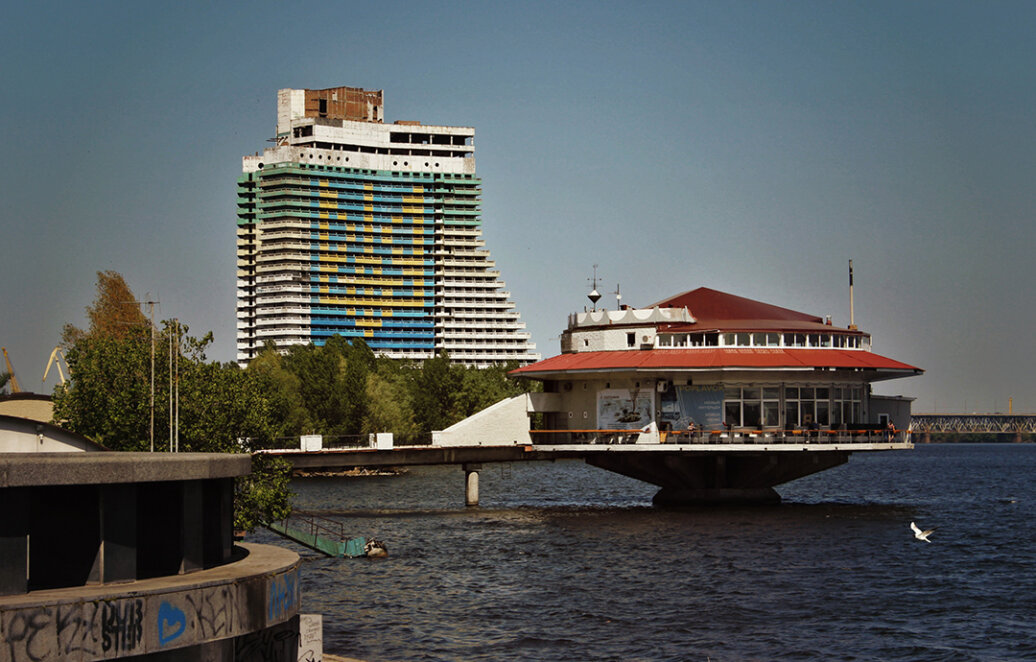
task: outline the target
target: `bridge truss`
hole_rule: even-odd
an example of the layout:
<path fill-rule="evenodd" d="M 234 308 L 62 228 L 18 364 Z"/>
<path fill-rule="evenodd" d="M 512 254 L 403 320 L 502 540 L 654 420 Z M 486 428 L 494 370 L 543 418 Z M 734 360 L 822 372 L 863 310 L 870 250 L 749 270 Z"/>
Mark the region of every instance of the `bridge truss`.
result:
<path fill-rule="evenodd" d="M 1036 433 L 1036 414 L 912 414 L 911 419 L 911 431 L 916 433 L 920 432 L 941 433 Z"/>

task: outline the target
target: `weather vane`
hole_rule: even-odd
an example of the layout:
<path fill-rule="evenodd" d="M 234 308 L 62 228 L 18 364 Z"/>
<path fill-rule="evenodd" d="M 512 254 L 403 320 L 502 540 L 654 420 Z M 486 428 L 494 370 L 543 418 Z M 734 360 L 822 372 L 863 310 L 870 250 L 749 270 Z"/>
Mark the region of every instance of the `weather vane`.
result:
<path fill-rule="evenodd" d="M 596 303 L 602 297 L 597 288 L 597 272 L 598 264 L 593 264 L 592 291 L 587 295 L 593 306 L 593 310 L 596 311 Z"/>

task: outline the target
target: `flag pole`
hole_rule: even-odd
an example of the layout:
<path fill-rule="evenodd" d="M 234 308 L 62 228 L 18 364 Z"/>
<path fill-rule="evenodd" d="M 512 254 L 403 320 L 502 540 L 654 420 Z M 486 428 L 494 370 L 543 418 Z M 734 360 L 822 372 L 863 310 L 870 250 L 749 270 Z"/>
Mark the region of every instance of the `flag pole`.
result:
<path fill-rule="evenodd" d="M 854 313 L 854 295 L 853 272 L 852 260 L 850 258 L 849 263 L 849 285 L 850 307 L 850 323 L 848 328 L 851 330 L 856 330 L 857 328 L 855 324 Z"/>

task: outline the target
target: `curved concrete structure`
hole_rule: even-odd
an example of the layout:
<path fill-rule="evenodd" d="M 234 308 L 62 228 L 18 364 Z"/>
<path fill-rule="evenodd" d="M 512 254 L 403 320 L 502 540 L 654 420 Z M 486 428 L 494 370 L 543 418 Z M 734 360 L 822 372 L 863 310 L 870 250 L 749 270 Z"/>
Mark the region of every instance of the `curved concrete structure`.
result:
<path fill-rule="evenodd" d="M 248 454 L 82 453 L 0 453 L 0 635 L 0 662 L 131 659 L 170 661 L 296 660 L 298 651 L 299 559 L 296 553 L 273 546 L 232 544 L 234 478 L 249 473 L 251 458 Z"/>
<path fill-rule="evenodd" d="M 198 572 L 109 585 L 77 587 L 34 592 L 0 599 L 0 635 L 3 641 L 0 661 L 103 660 L 159 653 L 162 660 L 235 659 L 287 659 L 270 656 L 272 647 L 297 647 L 290 628 L 299 608 L 298 554 L 275 546 L 244 544 L 237 548 L 234 562 Z"/>

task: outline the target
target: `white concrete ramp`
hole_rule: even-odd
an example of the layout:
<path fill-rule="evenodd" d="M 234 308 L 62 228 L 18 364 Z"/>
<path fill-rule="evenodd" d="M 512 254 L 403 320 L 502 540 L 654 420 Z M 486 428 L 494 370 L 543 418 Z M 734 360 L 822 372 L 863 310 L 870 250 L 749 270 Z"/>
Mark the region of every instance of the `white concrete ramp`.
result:
<path fill-rule="evenodd" d="M 528 394 L 522 394 L 499 402 L 441 431 L 433 431 L 432 436 L 432 446 L 469 446 L 490 445 L 497 446 L 509 444 L 520 445 L 531 445 L 529 409 L 530 405 Z"/>

